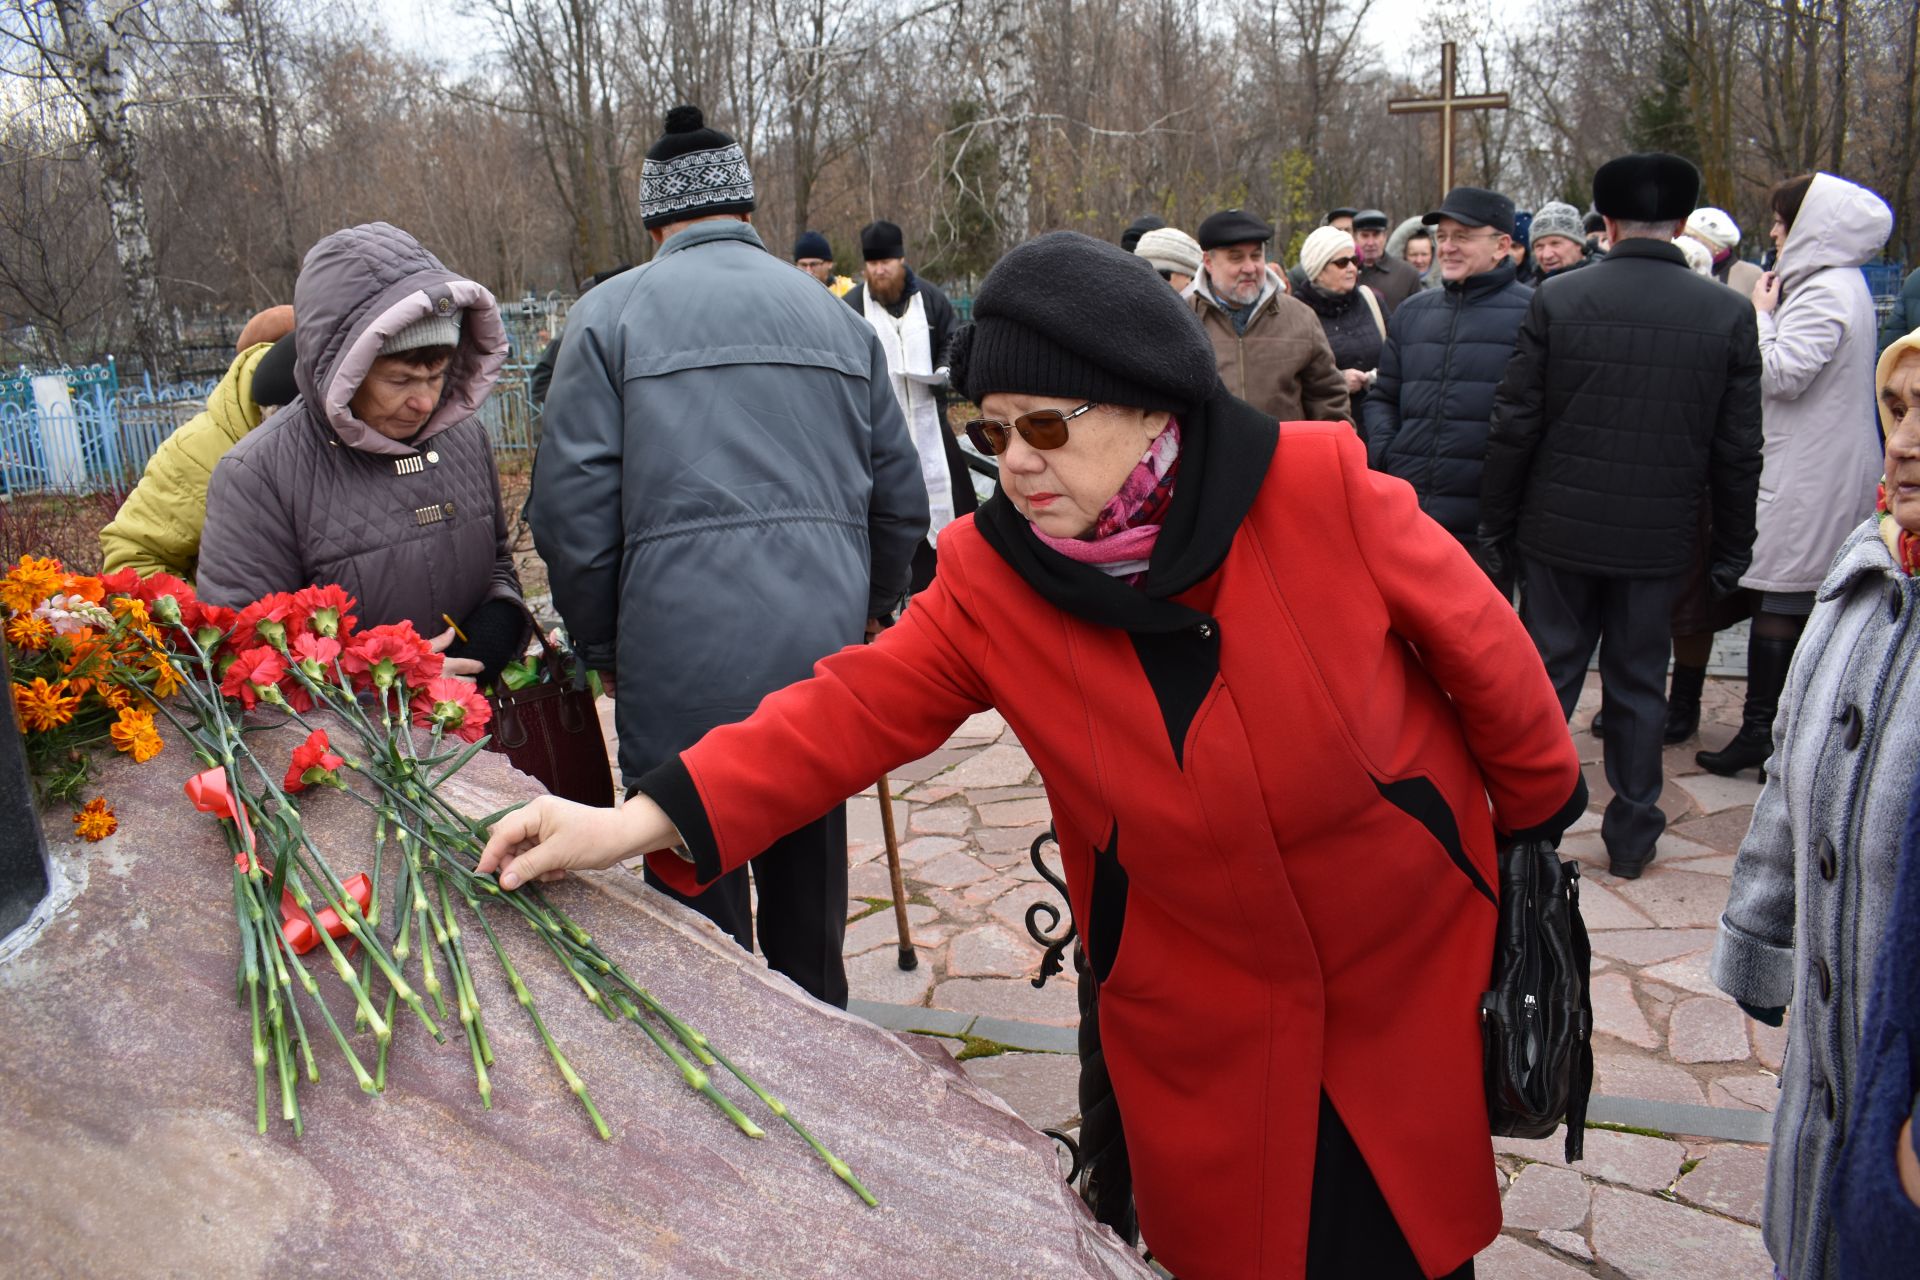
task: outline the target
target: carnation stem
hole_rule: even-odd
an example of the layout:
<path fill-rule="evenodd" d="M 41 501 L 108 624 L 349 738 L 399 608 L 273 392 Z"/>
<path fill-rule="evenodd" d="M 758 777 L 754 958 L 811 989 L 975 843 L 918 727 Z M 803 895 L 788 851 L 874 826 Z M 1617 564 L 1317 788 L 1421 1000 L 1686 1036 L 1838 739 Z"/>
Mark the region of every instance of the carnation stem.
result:
<path fill-rule="evenodd" d="M 592 1101 L 584 1085 L 548 1031 L 534 1004 L 532 997 L 498 939 L 477 899 L 469 897 L 467 901 L 470 908 L 481 922 L 496 955 L 515 992 L 516 998 L 532 1019 L 541 1037 L 567 1084 L 588 1113 L 599 1136 L 604 1140 L 610 1140 L 611 1134 Z"/>

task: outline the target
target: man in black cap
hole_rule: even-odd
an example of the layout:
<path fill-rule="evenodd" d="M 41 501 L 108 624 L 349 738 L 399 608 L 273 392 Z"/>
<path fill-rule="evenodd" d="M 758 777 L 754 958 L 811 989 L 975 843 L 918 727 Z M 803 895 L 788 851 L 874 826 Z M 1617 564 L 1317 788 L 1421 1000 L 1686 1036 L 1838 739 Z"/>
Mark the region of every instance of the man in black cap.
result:
<path fill-rule="evenodd" d="M 815 277 L 837 297 L 844 297 L 855 285 L 849 277 L 835 275 L 834 270 L 834 255 L 829 241 L 823 233 L 810 230 L 804 232 L 795 239 L 792 258 L 796 267 Z"/>
<path fill-rule="evenodd" d="M 1357 283 L 1371 288 L 1379 299 L 1384 312 L 1390 317 L 1399 305 L 1422 288 L 1420 273 L 1407 263 L 1386 253 L 1389 225 L 1388 215 L 1380 209 L 1362 209 L 1353 216 L 1351 233 L 1361 268 Z"/>
<path fill-rule="evenodd" d="M 1728 596 L 1750 562 L 1761 461 L 1761 362 L 1754 309 L 1744 297 L 1692 272 L 1675 244 L 1700 192 L 1699 172 L 1681 157 L 1656 153 L 1622 157 L 1600 167 L 1592 189 L 1613 249 L 1593 266 L 1548 280 L 1536 291 L 1495 406 L 1484 474 L 1481 539 L 1491 557 L 1519 560 L 1521 613 L 1570 716 L 1597 642 L 1599 650 L 1607 779 L 1614 792 L 1601 827 L 1613 874 L 1633 879 L 1652 858 L 1666 819 L 1658 807 L 1669 702 L 1663 695 L 1673 603 L 1694 574 L 1706 579 L 1697 589 Z M 1683 690 L 1677 668 L 1673 699 L 1699 701 L 1699 680 Z"/>
<path fill-rule="evenodd" d="M 1214 345 L 1223 384 L 1236 396 L 1280 421 L 1317 420 L 1346 421 L 1352 413 L 1348 393 L 1320 321 L 1313 310 L 1288 294 L 1266 260 L 1265 247 L 1275 232 L 1272 227 L 1240 209 L 1217 212 L 1201 223 L 1196 238 L 1203 252 L 1202 271 L 1183 294 Z"/>
<path fill-rule="evenodd" d="M 1417 293 L 1405 301 L 1393 316 L 1373 388 L 1362 406 L 1370 464 L 1376 469 L 1406 479 L 1417 492 L 1422 509 L 1478 556 L 1481 475 L 1495 391 L 1503 374 L 1533 291 L 1517 281 L 1511 253 L 1515 208 L 1507 196 L 1478 187 L 1456 187 L 1422 222 L 1432 227 L 1443 288 Z M 1513 577 L 1482 560 L 1482 566 L 1502 591 L 1510 595 Z"/>
<path fill-rule="evenodd" d="M 1351 207 L 1341 206 L 1330 210 L 1323 221 L 1323 225 L 1334 227 L 1351 235 L 1354 229 L 1355 219 L 1360 211 Z"/>
<path fill-rule="evenodd" d="M 527 516 L 551 579 L 554 602 L 578 651 L 616 695 L 620 774 L 629 786 L 714 727 L 746 716 L 766 694 L 806 675 L 816 660 L 860 640 L 905 594 L 911 555 L 927 529 L 926 497 L 915 452 L 890 387 L 885 354 L 872 330 L 814 282 L 769 254 L 749 221 L 756 200 L 752 173 L 739 146 L 690 107 L 675 107 L 643 165 L 639 191 L 643 222 L 657 246 L 652 262 L 599 284 L 573 306 L 552 382 Z M 746 867 L 687 899 L 649 871 L 648 882 L 694 907 L 751 950 L 756 938 L 769 964 L 827 1003 L 845 1006 L 848 991 L 841 957 L 848 894 L 845 812 L 841 807 L 778 840 L 750 863 L 759 909 L 752 911 Z"/>
<path fill-rule="evenodd" d="M 911 587 L 917 593 L 932 581 L 938 534 L 955 517 L 975 511 L 977 503 L 965 457 L 948 422 L 947 364 L 949 350 L 958 326 L 952 305 L 940 288 L 918 276 L 905 261 L 903 232 L 897 224 L 882 220 L 868 224 L 861 232 L 865 279 L 845 295 L 845 301 L 876 330 L 886 353 L 893 391 L 907 421 L 929 498 L 931 525 L 926 542 L 915 551 Z"/>

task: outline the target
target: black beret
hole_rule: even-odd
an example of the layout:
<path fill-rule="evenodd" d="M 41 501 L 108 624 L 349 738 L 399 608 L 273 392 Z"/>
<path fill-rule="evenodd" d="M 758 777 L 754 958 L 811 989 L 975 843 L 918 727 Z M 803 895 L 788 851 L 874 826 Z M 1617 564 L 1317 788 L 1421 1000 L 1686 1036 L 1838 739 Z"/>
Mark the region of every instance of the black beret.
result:
<path fill-rule="evenodd" d="M 891 222 L 879 219 L 863 227 L 860 233 L 863 259 L 869 261 L 905 258 L 902 228 Z"/>
<path fill-rule="evenodd" d="M 1078 232 L 1055 231 L 1029 239 L 1003 256 L 984 279 L 973 301 L 973 321 L 956 336 L 950 355 L 951 381 L 974 403 L 993 393 L 1059 396 L 1152 410 L 1183 412 L 1207 400 L 1218 380 L 1215 349 L 1192 310 L 1144 258 Z"/>
<path fill-rule="evenodd" d="M 1204 251 L 1236 244 L 1269 241 L 1275 236 L 1273 227 L 1240 209 L 1229 209 L 1212 214 L 1201 223 L 1197 231 L 1196 239 Z"/>
<path fill-rule="evenodd" d="M 1619 220 L 1642 222 L 1682 221 L 1696 209 L 1701 185 L 1701 172 L 1683 157 L 1666 153 L 1638 153 L 1610 160 L 1596 171 L 1593 181 L 1594 207 L 1601 215 Z"/>
<path fill-rule="evenodd" d="M 1119 242 L 1121 247 L 1129 252 L 1136 250 L 1140 238 L 1148 231 L 1166 228 L 1167 223 L 1155 215 L 1148 214 L 1136 218 L 1123 232 Z"/>
<path fill-rule="evenodd" d="M 1509 197 L 1487 189 L 1460 185 L 1448 192 L 1440 208 L 1423 215 L 1422 224 L 1433 225 L 1444 217 L 1470 227 L 1490 227 L 1511 237 L 1515 232 L 1515 205 Z"/>
<path fill-rule="evenodd" d="M 1384 211 L 1377 209 L 1363 209 L 1353 215 L 1353 229 L 1386 229 L 1388 225 L 1388 216 Z"/>

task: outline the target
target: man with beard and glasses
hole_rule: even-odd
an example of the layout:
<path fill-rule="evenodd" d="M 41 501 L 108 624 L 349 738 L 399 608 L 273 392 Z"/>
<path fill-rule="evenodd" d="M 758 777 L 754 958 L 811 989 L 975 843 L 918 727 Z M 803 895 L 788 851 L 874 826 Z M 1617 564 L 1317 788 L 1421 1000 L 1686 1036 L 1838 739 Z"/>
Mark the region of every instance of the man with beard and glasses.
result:
<path fill-rule="evenodd" d="M 893 392 L 906 418 L 920 461 L 930 506 L 931 524 L 927 538 L 914 554 L 911 590 L 918 592 L 932 580 L 937 540 L 941 529 L 958 516 L 975 510 L 977 502 L 965 460 L 947 420 L 947 353 L 958 326 L 953 308 L 941 288 L 919 277 L 906 262 L 903 231 L 895 223 L 882 220 L 868 224 L 861 232 L 865 279 L 845 295 L 845 301 L 874 327 L 886 352 Z"/>
<path fill-rule="evenodd" d="M 1347 388 L 1320 322 L 1311 309 L 1286 293 L 1268 267 L 1265 250 L 1274 228 L 1240 209 L 1216 212 L 1199 225 L 1197 240 L 1203 252 L 1202 271 L 1183 295 L 1213 344 L 1221 378 L 1229 392 L 1280 421 L 1349 421 L 1351 409 Z"/>

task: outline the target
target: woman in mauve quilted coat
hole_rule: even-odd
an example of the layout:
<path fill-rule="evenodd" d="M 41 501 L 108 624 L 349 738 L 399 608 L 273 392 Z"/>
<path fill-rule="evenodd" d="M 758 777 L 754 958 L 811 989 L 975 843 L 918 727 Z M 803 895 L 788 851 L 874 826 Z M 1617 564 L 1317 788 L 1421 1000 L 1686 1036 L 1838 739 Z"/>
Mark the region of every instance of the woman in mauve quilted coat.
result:
<path fill-rule="evenodd" d="M 1207 336 L 1145 261 L 1075 233 L 1055 232 L 1016 247 L 989 274 L 952 360 L 956 383 L 986 414 L 969 433 L 1001 457 L 1002 491 L 945 530 L 936 580 L 872 646 L 849 649 L 649 774 L 622 810 L 589 810 L 543 798 L 499 822 L 482 863 L 510 887 L 559 868 L 602 866 L 641 850 L 668 881 L 692 888 L 896 766 L 936 749 L 967 715 L 998 707 L 1044 776 L 1076 917 L 1099 985 L 1103 1043 L 1131 1157 L 1141 1233 L 1158 1260 L 1183 1277 L 1464 1277 L 1501 1222 L 1484 1104 L 1477 1003 L 1490 975 L 1497 833 L 1555 835 L 1585 807 L 1579 765 L 1551 687 L 1519 621 L 1454 538 L 1423 515 L 1406 483 L 1368 470 L 1362 444 L 1343 423 L 1275 423 L 1221 389 Z"/>
<path fill-rule="evenodd" d="M 308 252 L 294 290 L 297 399 L 242 439 L 218 462 L 209 487 L 197 582 L 201 599 L 232 607 L 313 584 L 338 584 L 356 598 L 363 627 L 407 621 L 448 653 L 448 673 L 491 680 L 528 636 L 488 434 L 477 415 L 508 353 L 506 335 L 491 293 L 447 268 L 407 233 L 385 223 L 371 223 L 327 235 Z M 460 640 L 444 619 L 459 623 Z"/>

